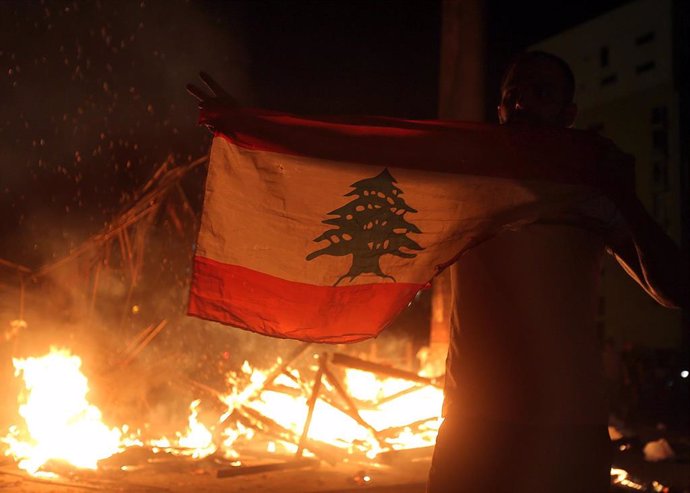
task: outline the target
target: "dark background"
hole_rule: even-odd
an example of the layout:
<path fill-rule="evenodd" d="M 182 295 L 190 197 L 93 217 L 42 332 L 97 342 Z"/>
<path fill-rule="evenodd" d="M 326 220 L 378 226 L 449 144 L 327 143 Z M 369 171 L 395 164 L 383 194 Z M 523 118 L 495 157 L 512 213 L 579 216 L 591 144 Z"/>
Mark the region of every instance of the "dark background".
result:
<path fill-rule="evenodd" d="M 183 89 L 201 68 L 211 72 L 245 104 L 308 114 L 379 114 L 411 118 L 434 118 L 437 112 L 441 11 L 441 1 L 164 1 L 20 1 L 0 2 L 0 228 L 0 257 L 34 267 L 60 257 L 98 229 L 131 200 L 132 194 L 169 155 L 179 164 L 206 153 L 209 134 L 196 126 L 196 104 Z M 503 1 L 488 1 L 488 95 L 497 94 L 498 76 L 510 56 L 526 46 L 626 2 L 609 0 L 586 6 L 586 2 Z M 488 109 L 496 103 L 489 98 Z"/>

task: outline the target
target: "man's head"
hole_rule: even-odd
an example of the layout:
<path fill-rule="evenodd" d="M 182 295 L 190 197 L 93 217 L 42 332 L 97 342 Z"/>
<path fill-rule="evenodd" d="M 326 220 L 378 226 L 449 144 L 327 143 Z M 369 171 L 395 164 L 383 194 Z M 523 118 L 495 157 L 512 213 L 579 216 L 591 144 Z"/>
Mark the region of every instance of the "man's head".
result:
<path fill-rule="evenodd" d="M 573 101 L 574 93 L 574 76 L 568 64 L 559 57 L 545 52 L 535 51 L 519 54 L 510 64 L 504 74 L 501 85 L 501 100 L 497 109 L 500 124 L 527 124 L 557 127 L 570 127 L 574 122 L 577 112 L 577 107 Z"/>

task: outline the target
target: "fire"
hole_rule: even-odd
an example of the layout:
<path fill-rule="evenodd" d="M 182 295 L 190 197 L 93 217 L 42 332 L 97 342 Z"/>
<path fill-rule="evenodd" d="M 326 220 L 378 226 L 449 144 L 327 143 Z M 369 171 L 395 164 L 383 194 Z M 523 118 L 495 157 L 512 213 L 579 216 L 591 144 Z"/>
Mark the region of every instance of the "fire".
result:
<path fill-rule="evenodd" d="M 194 458 L 202 458 L 212 454 L 216 451 L 216 447 L 213 441 L 213 436 L 210 430 L 202 423 L 198 421 L 198 407 L 201 400 L 194 400 L 190 406 L 190 415 L 188 419 L 188 426 L 187 433 L 183 435 L 178 432 L 178 443 L 183 449 L 183 454 L 192 456 Z"/>
<path fill-rule="evenodd" d="M 81 358 L 70 354 L 69 350 L 52 348 L 50 354 L 39 358 L 13 359 L 15 375 L 23 378 L 27 391 L 18 410 L 26 425 L 24 431 L 14 426 L 10 431 L 10 435 L 3 440 L 10 446 L 8 452 L 19 461 L 19 467 L 31 473 L 36 473 L 40 467 L 49 460 L 61 460 L 79 468 L 96 469 L 98 460 L 108 457 L 119 450 L 122 432 L 116 428 L 109 428 L 101 420 L 101 411 L 87 401 L 88 381 L 81 371 Z"/>
<path fill-rule="evenodd" d="M 97 469 L 98 461 L 107 458 L 132 446 L 148 446 L 177 455 L 187 455 L 198 459 L 216 452 L 212 432 L 198 418 L 199 399 L 191 403 L 187 430 L 183 433 L 177 432 L 175 441 L 165 438 L 142 440 L 139 431 L 130 434 L 127 424 L 120 428 L 110 427 L 103 423 L 101 411 L 87 400 L 88 380 L 81 370 L 82 360 L 67 349 L 51 348 L 50 353 L 42 357 L 32 357 L 24 359 L 13 359 L 16 375 L 24 380 L 25 391 L 20 398 L 19 413 L 24 422 L 23 426 L 11 426 L 8 435 L 0 440 L 8 446 L 6 454 L 16 458 L 19 467 L 33 475 L 38 475 L 42 466 L 49 461 L 61 461 L 83 469 Z"/>
<path fill-rule="evenodd" d="M 224 426 L 228 417 L 241 408 L 250 409 L 298 437 L 302 434 L 307 417 L 313 381 L 303 380 L 298 371 L 291 369 L 268 381 L 270 374 L 282 364 L 280 358 L 271 370 L 262 371 L 251 367 L 246 360 L 242 368 L 243 380 L 230 373 L 228 382 L 233 390 L 220 398 L 229 408 L 212 427 L 208 427 L 199 420 L 200 399 L 192 402 L 185 432 L 177 432 L 174 438 L 142 439 L 140 430 L 132 434 L 128 425 L 110 427 L 102 422 L 102 412 L 87 400 L 88 380 L 81 370 L 82 360 L 67 349 L 53 349 L 45 356 L 13 359 L 15 376 L 23 378 L 25 390 L 20 397 L 19 414 L 24 422 L 24 426 L 12 426 L 8 435 L 0 438 L 8 447 L 6 454 L 14 457 L 20 468 L 33 475 L 56 476 L 41 470 L 48 461 L 59 461 L 82 469 L 97 469 L 98 462 L 130 447 L 150 447 L 153 452 L 162 451 L 171 454 L 199 459 L 217 452 L 240 466 L 240 454 L 233 448 L 241 439 L 251 444 L 257 431 L 239 421 Z M 334 394 L 339 384 L 329 380 L 334 374 L 325 372 L 319 397 L 316 401 L 308 435 L 309 439 L 342 449 L 344 454 L 358 452 L 372 459 L 384 451 L 433 446 L 441 420 L 442 390 L 433 386 L 398 378 L 377 378 L 373 373 L 349 368 L 345 370 L 344 386 L 351 404 L 336 404 Z M 611 468 L 611 483 L 633 490 L 645 490 L 643 484 L 631 478 L 624 469 Z M 294 454 L 298 450 L 297 442 L 274 438 L 264 443 L 268 453 Z M 653 481 L 653 491 L 668 491 L 665 486 Z M 356 402 L 356 412 L 344 408 Z M 274 388 L 264 388 L 267 381 L 274 384 Z"/>
<path fill-rule="evenodd" d="M 380 379 L 371 373 L 347 368 L 345 382 L 347 393 L 364 405 L 358 415 L 372 427 L 367 428 L 327 400 L 317 399 L 308 435 L 308 438 L 349 450 L 355 446 L 372 458 L 382 451 L 389 449 L 415 448 L 434 445 L 440 421 L 443 390 L 430 386 L 420 386 L 401 379 L 393 378 Z M 244 390 L 232 392 L 223 399 L 229 408 L 226 417 L 236 406 L 246 405 L 299 436 L 304 427 L 308 410 L 308 394 L 296 396 L 273 390 L 260 390 L 266 379 L 266 372 L 251 368 L 246 361 L 242 371 L 248 375 L 250 382 Z M 301 389 L 297 383 L 283 374 L 276 378 L 275 383 L 290 388 Z M 371 428 L 378 432 L 397 427 L 401 429 L 384 437 L 378 436 Z M 325 378 L 324 385 L 327 391 L 333 388 Z M 292 374 L 299 380 L 299 373 L 293 370 Z M 416 430 L 405 425 L 417 425 Z M 256 398 L 250 399 L 254 393 Z"/>
<path fill-rule="evenodd" d="M 346 374 L 346 382 L 352 396 L 372 404 L 377 404 L 375 409 L 362 411 L 362 416 L 377 429 L 402 426 L 425 419 L 439 421 L 443 400 L 443 393 L 441 389 L 430 386 L 417 386 L 407 381 L 395 378 L 377 379 L 373 374 L 359 370 L 347 369 Z M 391 396 L 398 396 L 392 399 L 385 400 Z M 435 442 L 435 435 L 431 443 Z"/>
<path fill-rule="evenodd" d="M 131 431 L 130 426 L 113 427 L 103 423 L 101 411 L 88 400 L 89 384 L 81 370 L 82 360 L 67 349 L 53 349 L 46 356 L 14 359 L 15 375 L 24 381 L 25 390 L 20 397 L 19 413 L 23 421 L 22 426 L 12 426 L 9 434 L 0 440 L 8 446 L 6 453 L 17 460 L 19 467 L 34 475 L 42 473 L 48 461 L 60 461 L 76 468 L 97 469 L 98 462 L 130 447 L 149 447 L 153 452 L 164 451 L 170 454 L 198 459 L 215 453 L 233 461 L 241 459 L 234 447 L 241 442 L 243 446 L 255 447 L 260 442 L 268 453 L 293 454 L 298 450 L 297 442 L 304 429 L 309 408 L 309 400 L 314 384 L 314 366 L 305 378 L 295 369 L 282 368 L 280 359 L 268 370 L 253 369 L 246 360 L 240 375 L 230 374 L 228 380 L 230 391 L 219 398 L 228 408 L 214 423 L 203 424 L 199 419 L 200 399 L 190 403 L 186 429 L 171 438 L 143 439 L 141 431 Z M 433 446 L 440 421 L 442 391 L 435 387 L 395 378 L 380 379 L 368 372 L 346 369 L 342 384 L 333 372 L 324 372 L 307 436 L 309 440 L 341 449 L 343 454 L 353 453 L 366 454 L 371 459 L 384 450 Z M 264 419 L 284 437 L 270 436 L 264 441 L 253 440 L 258 429 L 252 424 L 251 419 Z M 308 447 L 306 453 L 315 452 Z"/>

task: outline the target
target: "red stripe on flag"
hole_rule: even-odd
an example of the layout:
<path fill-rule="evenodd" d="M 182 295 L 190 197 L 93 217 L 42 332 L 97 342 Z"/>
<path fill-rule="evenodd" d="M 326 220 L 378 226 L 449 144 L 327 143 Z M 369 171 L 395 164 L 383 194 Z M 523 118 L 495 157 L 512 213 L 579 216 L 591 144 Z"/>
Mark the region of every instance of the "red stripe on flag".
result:
<path fill-rule="evenodd" d="M 411 283 L 387 283 L 332 287 L 307 284 L 286 280 L 239 266 L 226 264 L 195 255 L 188 314 L 270 336 L 328 343 L 350 343 L 374 337 L 404 309 L 423 285 Z"/>

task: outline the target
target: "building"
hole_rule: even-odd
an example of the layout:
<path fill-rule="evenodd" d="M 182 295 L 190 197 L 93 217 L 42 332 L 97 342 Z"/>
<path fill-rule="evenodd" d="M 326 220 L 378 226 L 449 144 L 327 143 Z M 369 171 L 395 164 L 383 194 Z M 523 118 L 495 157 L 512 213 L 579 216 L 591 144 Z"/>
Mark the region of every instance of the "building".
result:
<path fill-rule="evenodd" d="M 636 156 L 637 193 L 644 205 L 675 241 L 688 248 L 688 91 L 688 28 L 688 4 L 680 0 L 637 0 L 540 42 L 529 48 L 558 54 L 570 64 L 576 76 L 576 99 L 580 112 L 575 127 L 594 130 L 611 139 L 623 150 Z M 603 336 L 659 348 L 687 346 L 687 313 L 661 308 L 640 289 L 616 264 L 615 259 L 608 257 L 602 273 L 602 296 L 600 300 L 600 329 Z"/>

